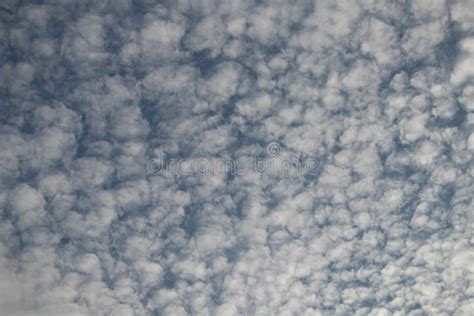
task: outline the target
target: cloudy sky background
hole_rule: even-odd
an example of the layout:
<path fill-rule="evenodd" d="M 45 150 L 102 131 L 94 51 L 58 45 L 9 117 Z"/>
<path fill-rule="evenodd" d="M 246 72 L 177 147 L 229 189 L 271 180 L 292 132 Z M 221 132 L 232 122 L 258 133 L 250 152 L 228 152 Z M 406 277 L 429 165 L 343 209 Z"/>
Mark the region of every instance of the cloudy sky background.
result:
<path fill-rule="evenodd" d="M 433 0 L 399 1 L 356 0 L 341 1 L 151 0 L 88 1 L 72 0 L 28 1 L 2 0 L 0 6 L 0 315 L 472 315 L 474 308 L 474 181 L 474 1 Z M 319 161 L 318 173 L 284 174 L 250 171 L 238 175 L 214 172 L 185 175 L 178 172 L 149 173 L 148 162 L 155 157 L 239 161 L 268 154 L 265 147 L 273 141 L 282 148 L 276 159 L 313 157 Z"/>

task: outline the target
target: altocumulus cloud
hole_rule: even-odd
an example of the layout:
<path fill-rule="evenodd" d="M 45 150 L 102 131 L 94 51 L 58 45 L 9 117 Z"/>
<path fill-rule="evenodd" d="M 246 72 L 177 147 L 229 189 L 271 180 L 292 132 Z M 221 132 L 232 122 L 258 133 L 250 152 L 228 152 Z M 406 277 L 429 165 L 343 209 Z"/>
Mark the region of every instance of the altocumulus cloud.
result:
<path fill-rule="evenodd" d="M 13 315 L 473 315 L 474 308 L 474 0 L 379 1 L 375 0 L 322 1 L 296 0 L 256 1 L 244 0 L 108 1 L 50 0 L 36 1 L 3 0 L 0 4 L 0 315 Z M 155 157 L 242 163 L 249 159 L 268 156 L 267 144 L 280 146 L 268 160 L 317 159 L 318 172 L 287 174 L 250 170 L 236 174 L 221 172 L 147 172 L 147 163 Z"/>

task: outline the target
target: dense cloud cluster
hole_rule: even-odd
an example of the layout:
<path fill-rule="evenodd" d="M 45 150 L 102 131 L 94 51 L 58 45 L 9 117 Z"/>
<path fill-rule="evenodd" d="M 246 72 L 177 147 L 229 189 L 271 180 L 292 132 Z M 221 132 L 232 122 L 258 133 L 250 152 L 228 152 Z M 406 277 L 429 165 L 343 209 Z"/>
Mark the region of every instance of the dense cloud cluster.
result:
<path fill-rule="evenodd" d="M 0 8 L 0 315 L 409 315 L 472 315 L 474 304 L 474 0 L 424 0 L 402 1 L 356 0 L 341 1 L 311 0 L 252 1 L 248 0 L 124 0 L 114 1 L 46 0 L 40 1 L 1 0 Z M 212 172 L 191 174 L 148 172 L 146 163 L 154 157 L 241 161 L 266 154 L 266 146 L 273 141 L 282 147 L 275 160 L 287 157 L 315 157 L 320 165 L 317 173 L 279 174 L 252 170 L 239 174 Z"/>

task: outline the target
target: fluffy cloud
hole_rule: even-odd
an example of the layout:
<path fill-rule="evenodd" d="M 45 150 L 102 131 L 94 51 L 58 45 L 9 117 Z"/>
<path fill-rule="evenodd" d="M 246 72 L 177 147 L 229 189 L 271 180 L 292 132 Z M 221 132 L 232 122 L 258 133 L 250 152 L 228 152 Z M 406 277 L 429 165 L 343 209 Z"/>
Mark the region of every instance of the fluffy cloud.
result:
<path fill-rule="evenodd" d="M 22 315 L 468 315 L 474 308 L 473 230 L 474 190 L 474 53 L 472 1 L 417 0 L 406 2 L 364 0 L 335 3 L 327 1 L 151 1 L 45 1 L 32 5 L 19 0 L 0 3 L 0 113 L 0 313 Z M 222 162 L 233 163 L 231 170 L 222 169 Z"/>

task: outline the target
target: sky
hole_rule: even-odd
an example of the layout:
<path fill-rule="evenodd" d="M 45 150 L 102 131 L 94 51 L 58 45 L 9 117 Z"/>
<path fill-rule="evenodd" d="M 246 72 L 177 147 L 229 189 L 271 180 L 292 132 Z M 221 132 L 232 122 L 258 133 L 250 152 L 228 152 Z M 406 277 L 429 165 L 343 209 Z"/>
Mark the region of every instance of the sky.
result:
<path fill-rule="evenodd" d="M 136 315 L 372 315 L 474 315 L 474 0 L 349 0 L 345 1 L 311 0 L 108 0 L 1 0 L 0 5 L 0 316 Z"/>

